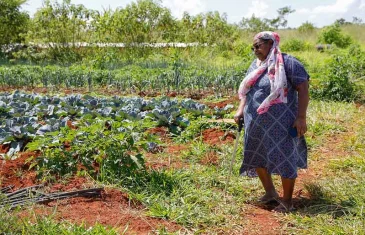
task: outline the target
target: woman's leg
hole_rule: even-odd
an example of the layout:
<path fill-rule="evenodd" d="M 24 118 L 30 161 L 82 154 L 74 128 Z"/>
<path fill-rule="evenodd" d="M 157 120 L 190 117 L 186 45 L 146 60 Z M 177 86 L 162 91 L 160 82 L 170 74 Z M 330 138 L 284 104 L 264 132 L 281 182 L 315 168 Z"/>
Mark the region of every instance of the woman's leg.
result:
<path fill-rule="evenodd" d="M 266 168 L 256 168 L 256 171 L 259 177 L 260 181 L 261 181 L 266 193 L 261 199 L 261 200 L 265 201 L 264 200 L 272 198 L 276 198 L 278 197 L 278 193 L 277 193 L 271 177 Z"/>
<path fill-rule="evenodd" d="M 283 191 L 284 191 L 282 201 L 284 205 L 288 208 L 292 207 L 292 198 L 296 179 L 285 178 L 281 177 L 282 181 Z"/>

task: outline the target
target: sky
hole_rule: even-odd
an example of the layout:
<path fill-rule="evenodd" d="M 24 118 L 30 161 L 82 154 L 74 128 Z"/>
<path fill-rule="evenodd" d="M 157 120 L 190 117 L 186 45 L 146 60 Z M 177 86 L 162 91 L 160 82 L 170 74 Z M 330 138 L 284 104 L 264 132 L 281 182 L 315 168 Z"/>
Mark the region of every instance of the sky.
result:
<path fill-rule="evenodd" d="M 193 15 L 210 11 L 216 11 L 227 14 L 229 23 L 238 23 L 243 17 L 247 18 L 253 15 L 257 17 L 271 19 L 276 17 L 278 8 L 289 6 L 296 11 L 287 17 L 288 23 L 288 27 L 299 27 L 302 23 L 307 22 L 313 23 L 315 27 L 321 27 L 332 24 L 336 19 L 343 18 L 351 22 L 354 16 L 360 18 L 365 22 L 365 0 L 293 0 L 289 1 L 279 0 L 161 0 L 161 5 L 170 9 L 172 14 L 177 18 L 181 18 L 184 11 L 186 11 Z M 87 9 L 101 10 L 110 8 L 115 9 L 118 7 L 124 7 L 136 0 L 104 0 L 100 1 L 94 0 L 71 0 L 71 3 L 84 5 Z M 29 0 L 23 5 L 22 9 L 28 12 L 32 16 L 42 5 L 43 0 Z"/>

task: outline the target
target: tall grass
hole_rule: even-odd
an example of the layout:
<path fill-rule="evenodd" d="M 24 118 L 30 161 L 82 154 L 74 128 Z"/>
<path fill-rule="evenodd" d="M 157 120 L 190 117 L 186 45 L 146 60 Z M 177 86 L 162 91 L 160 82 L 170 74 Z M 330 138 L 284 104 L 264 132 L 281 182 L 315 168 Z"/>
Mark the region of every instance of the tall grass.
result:
<path fill-rule="evenodd" d="M 282 39 L 280 43 L 284 43 L 286 41 L 293 39 L 304 39 L 306 43 L 307 42 L 314 45 L 317 44 L 318 34 L 319 36 L 320 29 L 314 29 L 313 31 L 306 33 L 302 33 L 300 32 L 296 29 L 281 29 L 276 31 L 279 33 L 281 39 Z"/>
<path fill-rule="evenodd" d="M 342 32 L 344 32 L 352 37 L 356 42 L 365 46 L 365 24 L 359 25 L 354 24 L 352 25 L 345 25 L 340 28 L 344 31 Z"/>

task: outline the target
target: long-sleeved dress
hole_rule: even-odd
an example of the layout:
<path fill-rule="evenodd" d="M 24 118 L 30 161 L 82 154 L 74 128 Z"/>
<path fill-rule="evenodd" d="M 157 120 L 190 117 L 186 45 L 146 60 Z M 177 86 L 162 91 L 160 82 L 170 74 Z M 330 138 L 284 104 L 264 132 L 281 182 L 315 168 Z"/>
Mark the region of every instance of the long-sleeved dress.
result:
<path fill-rule="evenodd" d="M 287 103 L 276 104 L 272 105 L 266 113 L 258 115 L 257 109 L 262 102 L 270 93 L 270 81 L 267 72 L 260 77 L 255 84 L 247 94 L 244 110 L 245 135 L 244 142 L 244 157 L 240 171 L 240 175 L 256 176 L 255 168 L 266 168 L 270 174 L 274 173 L 286 178 L 297 178 L 297 168 L 307 168 L 307 146 L 304 137 L 292 137 L 289 133 L 289 129 L 293 124 L 297 115 L 298 109 L 298 95 L 295 87 L 305 81 L 309 80 L 309 76 L 301 63 L 295 58 L 289 55 L 283 53 L 284 66 L 288 82 L 288 90 Z M 247 73 L 257 68 L 256 59 L 251 65 Z"/>

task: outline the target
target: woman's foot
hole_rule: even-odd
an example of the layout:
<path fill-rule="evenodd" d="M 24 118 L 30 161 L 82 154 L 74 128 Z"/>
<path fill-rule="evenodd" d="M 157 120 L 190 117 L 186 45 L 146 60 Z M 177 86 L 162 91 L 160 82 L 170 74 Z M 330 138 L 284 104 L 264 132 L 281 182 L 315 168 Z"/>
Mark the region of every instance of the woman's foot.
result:
<path fill-rule="evenodd" d="M 291 212 L 295 210 L 291 201 L 290 202 L 282 201 L 278 201 L 279 203 L 280 204 L 271 211 L 281 213 L 286 213 Z"/>
<path fill-rule="evenodd" d="M 266 193 L 265 195 L 258 199 L 258 203 L 259 202 L 263 204 L 268 204 L 273 202 L 277 202 L 279 197 L 278 193 L 276 192 L 274 193 Z"/>

